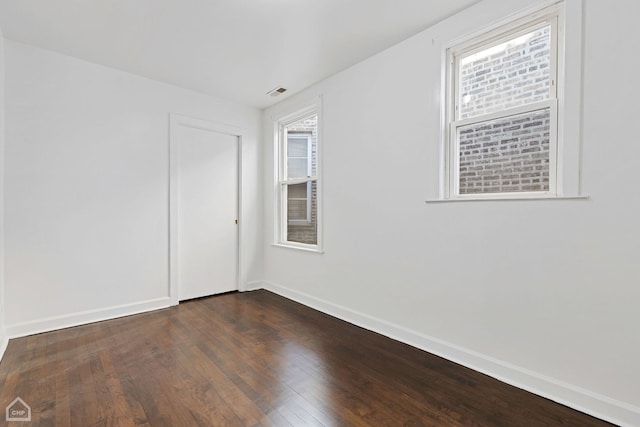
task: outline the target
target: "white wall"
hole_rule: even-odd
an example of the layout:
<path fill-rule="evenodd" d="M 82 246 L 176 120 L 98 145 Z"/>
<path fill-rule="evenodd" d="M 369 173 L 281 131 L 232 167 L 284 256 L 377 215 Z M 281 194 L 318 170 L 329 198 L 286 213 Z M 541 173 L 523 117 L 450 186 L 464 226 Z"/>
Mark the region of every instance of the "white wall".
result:
<path fill-rule="evenodd" d="M 5 115 L 4 84 L 4 77 L 5 73 L 4 64 L 4 39 L 0 28 L 0 360 L 1 360 L 8 342 L 6 334 L 5 309 L 4 274 L 4 182 L 4 153 Z"/>
<path fill-rule="evenodd" d="M 640 425 L 640 342 L 638 335 L 640 296 L 640 196 L 637 171 L 640 147 L 630 125 L 635 124 L 640 83 L 636 76 L 640 61 L 636 53 L 640 37 L 636 29 L 640 3 L 633 0 L 585 1 L 585 23 L 583 161 L 583 193 L 593 196 L 591 201 L 520 201 L 425 204 L 425 199 L 437 196 L 438 175 L 442 45 L 536 2 L 525 0 L 487 0 L 265 111 L 263 124 L 265 143 L 265 287 L 354 322 L 398 338 L 569 405 L 626 425 Z M 323 96 L 324 255 L 271 246 L 273 235 L 273 145 L 272 118 L 319 94 Z"/>
<path fill-rule="evenodd" d="M 242 278 L 245 283 L 260 277 L 262 260 L 259 229 L 261 220 L 258 199 L 259 160 L 257 140 L 261 114 L 258 110 L 15 42 L 6 41 L 6 292 L 8 333 L 13 336 L 166 306 L 168 300 L 168 254 L 169 112 L 247 129 L 248 135 L 243 142 L 242 211 L 240 220 L 243 228 L 242 254 L 243 264 Z"/>

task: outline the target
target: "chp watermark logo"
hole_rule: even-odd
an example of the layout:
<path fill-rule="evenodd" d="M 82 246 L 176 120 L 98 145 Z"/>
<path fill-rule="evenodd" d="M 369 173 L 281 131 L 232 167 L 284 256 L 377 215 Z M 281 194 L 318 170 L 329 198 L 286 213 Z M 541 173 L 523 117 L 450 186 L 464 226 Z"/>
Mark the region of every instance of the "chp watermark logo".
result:
<path fill-rule="evenodd" d="M 8 405 L 6 409 L 6 421 L 22 421 L 26 422 L 31 421 L 31 408 L 24 400 L 18 397 Z"/>

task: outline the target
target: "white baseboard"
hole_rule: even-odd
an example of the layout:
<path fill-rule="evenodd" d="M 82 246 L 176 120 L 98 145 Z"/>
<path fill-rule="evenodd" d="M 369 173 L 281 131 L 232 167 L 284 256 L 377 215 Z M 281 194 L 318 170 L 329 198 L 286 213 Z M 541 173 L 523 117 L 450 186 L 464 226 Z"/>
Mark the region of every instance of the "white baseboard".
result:
<path fill-rule="evenodd" d="M 368 315 L 271 282 L 263 281 L 260 287 L 297 302 L 356 325 L 439 356 L 497 379 L 503 382 L 525 390 L 596 417 L 623 426 L 640 426 L 640 408 L 576 386 L 549 377 L 444 341 Z M 254 282 L 254 287 L 258 289 L 258 282 Z"/>
<path fill-rule="evenodd" d="M 245 289 L 245 291 L 252 291 L 257 290 L 264 289 L 264 282 L 262 281 L 250 281 L 252 282 L 247 282 Z"/>
<path fill-rule="evenodd" d="M 152 300 L 101 309 L 92 310 L 66 315 L 41 319 L 12 325 L 7 325 L 6 335 L 11 338 L 16 338 L 75 326 L 127 316 L 169 307 L 171 303 L 169 296 Z"/>

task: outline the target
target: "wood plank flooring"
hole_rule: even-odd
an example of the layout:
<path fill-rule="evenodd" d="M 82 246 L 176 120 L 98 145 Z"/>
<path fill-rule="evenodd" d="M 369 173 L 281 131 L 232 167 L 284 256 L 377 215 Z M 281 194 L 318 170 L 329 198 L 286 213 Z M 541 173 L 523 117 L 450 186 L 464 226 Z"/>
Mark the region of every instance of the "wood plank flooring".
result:
<path fill-rule="evenodd" d="M 33 408 L 32 423 L 10 423 L 14 425 L 58 426 L 428 426 L 605 426 L 609 424 L 419 350 L 341 321 L 265 291 L 234 293 L 182 303 L 179 307 L 12 340 L 0 366 L 0 419 L 4 419 L 4 407 L 19 395 Z"/>

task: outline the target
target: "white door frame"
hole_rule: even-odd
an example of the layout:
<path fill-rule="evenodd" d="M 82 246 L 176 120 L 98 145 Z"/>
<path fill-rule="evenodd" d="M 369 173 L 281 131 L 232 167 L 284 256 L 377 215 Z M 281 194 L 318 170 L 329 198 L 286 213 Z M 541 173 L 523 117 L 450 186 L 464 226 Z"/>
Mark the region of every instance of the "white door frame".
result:
<path fill-rule="evenodd" d="M 237 258 L 238 262 L 236 276 L 236 286 L 238 290 L 244 291 L 241 282 L 243 261 L 242 256 L 242 184 L 242 143 L 246 133 L 244 129 L 194 118 L 173 113 L 170 113 L 169 175 L 169 296 L 171 305 L 179 305 L 179 288 L 178 271 L 179 267 L 178 254 L 178 245 L 179 225 L 178 216 L 179 182 L 180 178 L 179 169 L 179 128 L 183 127 L 215 132 L 237 137 L 238 143 L 238 175 L 237 180 L 238 184 L 237 205 L 238 224 L 237 235 Z"/>

